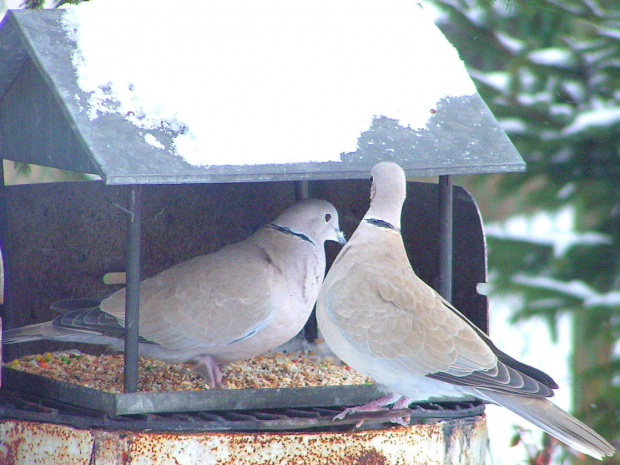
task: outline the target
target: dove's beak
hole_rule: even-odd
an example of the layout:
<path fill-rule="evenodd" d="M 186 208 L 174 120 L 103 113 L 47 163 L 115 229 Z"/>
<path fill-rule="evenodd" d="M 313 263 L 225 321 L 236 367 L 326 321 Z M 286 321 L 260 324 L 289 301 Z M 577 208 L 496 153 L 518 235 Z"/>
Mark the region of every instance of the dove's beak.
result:
<path fill-rule="evenodd" d="M 346 240 L 345 233 L 340 230 L 336 230 L 336 235 L 337 241 L 341 246 L 345 245 L 347 241 Z"/>

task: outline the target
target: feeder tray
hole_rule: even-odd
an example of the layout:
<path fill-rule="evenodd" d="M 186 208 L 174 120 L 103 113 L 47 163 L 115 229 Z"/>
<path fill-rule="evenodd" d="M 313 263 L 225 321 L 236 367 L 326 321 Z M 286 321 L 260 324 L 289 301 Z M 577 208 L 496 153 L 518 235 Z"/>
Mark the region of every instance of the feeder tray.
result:
<path fill-rule="evenodd" d="M 218 411 L 265 408 L 338 407 L 361 405 L 381 396 L 375 386 L 326 386 L 295 388 L 120 393 L 115 394 L 5 368 L 3 379 L 3 387 L 40 398 L 55 399 L 64 403 L 114 415 L 145 414 L 162 412 L 211 410 Z M 454 303 L 460 308 L 466 309 L 468 317 L 484 330 L 487 326 L 487 298 L 477 293 L 475 284 L 486 281 L 486 259 L 481 221 L 474 201 L 463 188 L 454 187 L 454 223 L 460 234 L 454 238 Z M 17 231 L 29 227 L 29 215 L 19 214 L 23 207 L 38 216 L 40 208 L 46 210 L 49 215 L 63 217 L 63 211 L 75 211 L 88 198 L 87 208 L 96 211 L 98 204 L 110 204 L 126 188 L 87 183 L 66 183 L 61 185 L 17 186 L 7 191 L 7 201 L 16 216 L 25 220 L 13 224 Z M 418 205 L 415 210 L 407 209 L 403 212 L 404 241 L 420 276 L 429 282 L 435 281 L 438 271 L 437 255 L 433 252 L 438 246 L 437 185 L 426 183 L 408 183 L 408 194 Z M 329 198 L 336 197 L 355 208 L 367 200 L 368 181 L 346 181 L 337 184 L 327 181 L 320 183 L 320 188 Z M 114 228 L 114 211 L 105 216 L 89 225 L 89 230 L 77 232 L 78 242 L 72 244 L 79 249 L 91 250 L 94 255 L 103 256 L 110 253 L 105 243 L 97 239 L 96 231 L 102 223 Z M 151 200 L 145 206 L 150 211 L 157 211 L 161 208 L 159 198 L 174 203 L 197 193 L 188 186 L 151 186 L 146 197 Z M 75 269 L 75 263 L 65 270 L 58 270 L 58 275 L 45 275 L 46 263 L 35 259 L 29 275 L 23 276 L 23 286 L 33 286 L 33 279 L 61 280 L 69 271 L 76 276 L 87 276 L 95 265 L 89 262 L 79 264 L 82 268 Z M 26 251 L 38 246 L 40 240 L 45 241 L 66 235 L 66 224 L 47 229 L 40 238 L 17 232 L 22 239 L 13 243 L 15 255 L 27 255 Z M 165 250 L 149 250 L 150 257 L 144 265 L 158 264 Z M 78 301 L 86 307 L 98 304 L 97 299 Z M 349 231 L 356 226 L 357 220 L 346 223 Z M 199 241 L 200 231 L 196 231 L 197 237 L 188 242 Z M 182 216 L 188 213 L 173 209 L 175 213 Z M 80 292 L 85 292 L 95 283 L 90 283 Z M 41 206 L 37 200 L 43 198 L 48 200 Z M 177 223 L 176 216 L 169 220 Z M 203 210 L 198 202 L 197 210 Z"/>
<path fill-rule="evenodd" d="M 145 392 L 127 393 L 110 393 L 15 370 L 4 367 L 3 372 L 3 381 L 4 387 L 23 392 L 38 397 L 50 399 L 112 415 L 125 415 L 168 412 L 223 411 L 284 408 L 333 407 L 342 407 L 366 404 L 382 395 L 375 385 L 349 386 L 323 386 L 296 388 L 228 389 L 197 391 Z"/>
<path fill-rule="evenodd" d="M 18 393 L 3 391 L 0 395 L 0 418 L 68 425 L 79 429 L 102 428 L 109 430 L 166 432 L 259 431 L 332 430 L 336 428 L 350 429 L 363 419 L 366 425 L 389 422 L 391 412 L 370 412 L 347 415 L 343 420 L 334 420 L 335 416 L 342 412 L 342 408 L 325 406 L 301 408 L 261 408 L 250 410 L 186 412 L 178 413 L 136 414 L 126 416 L 95 412 L 68 404 L 64 404 L 57 399 L 46 400 L 36 397 L 29 397 L 22 392 Z M 414 403 L 407 409 L 402 409 L 402 414 L 410 416 L 412 424 L 434 420 L 447 420 L 471 417 L 484 414 L 485 404 L 481 401 L 475 401 Z"/>
<path fill-rule="evenodd" d="M 119 196 L 129 197 L 133 221 L 129 225 L 127 277 L 136 279 L 140 266 L 140 197 L 165 191 L 164 202 L 182 196 L 183 188 L 194 189 L 190 184 L 213 184 L 213 190 L 221 189 L 221 183 L 252 183 L 268 181 L 293 181 L 298 193 L 316 192 L 337 206 L 342 220 L 359 217 L 368 199 L 368 185 L 352 181 L 329 181 L 367 179 L 374 163 L 389 160 L 400 164 L 408 176 L 440 176 L 445 180 L 457 174 L 524 171 L 525 164 L 478 94 L 441 99 L 424 131 L 401 127 L 394 120 L 378 116 L 370 129 L 360 135 L 356 152 L 342 154 L 339 162 L 248 165 L 194 166 L 166 150 L 159 150 L 146 143 L 141 130 L 118 114 L 107 114 L 91 120 L 82 109 L 89 96 L 79 88 L 70 56 L 75 47 L 61 24 L 62 11 L 10 11 L 0 26 L 0 158 L 98 175 L 102 180 L 63 188 L 55 186 L 6 186 L 0 192 L 8 207 L 5 212 L 0 201 L 0 231 L 6 271 L 7 296 L 3 316 L 7 327 L 14 326 L 13 316 L 37 306 L 13 304 L 36 288 L 28 281 L 28 289 L 15 286 L 23 271 L 17 268 L 20 252 L 11 242 L 37 234 L 27 222 L 32 220 L 31 209 L 60 191 L 53 207 L 61 209 L 58 218 L 68 218 L 70 201 L 91 217 L 98 216 L 97 208 L 82 210 L 93 199 L 103 199 L 106 206 L 119 204 Z M 416 212 L 403 211 L 403 230 L 408 251 L 416 254 L 415 271 L 435 288 L 439 279 L 452 281 L 446 265 L 454 262 L 454 304 L 483 329 L 487 328 L 486 298 L 476 293 L 476 284 L 486 281 L 486 260 L 484 239 L 478 209 L 468 193 L 449 184 L 427 185 L 409 183 L 409 198 L 416 201 Z M 166 393 L 137 393 L 111 394 L 5 369 L 3 387 L 114 415 L 129 415 L 159 412 L 208 410 L 227 411 L 269 407 L 296 408 L 357 405 L 378 397 L 375 386 L 298 388 Z M 77 241 L 101 236 L 101 229 L 81 230 Z M 77 250 L 94 251 L 106 245 L 95 241 L 86 247 L 70 244 Z M 452 201 L 455 227 L 460 233 L 454 237 L 454 258 L 452 252 Z M 127 306 L 127 321 L 136 316 L 138 306 Z M 94 273 L 89 269 L 71 274 L 86 279 Z M 271 198 L 273 202 L 293 201 L 295 196 Z M 159 140 L 170 142 L 170 134 L 157 133 Z M 183 220 L 175 216 L 170 221 L 180 225 Z M 418 229 L 410 227 L 416 214 Z M 77 295 L 74 289 L 67 289 L 67 295 Z M 57 238 L 68 238 L 60 229 Z M 137 295 L 128 284 L 128 295 Z M 137 350 L 133 359 L 137 369 Z M 39 282 L 37 292 L 45 288 Z M 114 222 L 106 218 L 107 227 Z"/>

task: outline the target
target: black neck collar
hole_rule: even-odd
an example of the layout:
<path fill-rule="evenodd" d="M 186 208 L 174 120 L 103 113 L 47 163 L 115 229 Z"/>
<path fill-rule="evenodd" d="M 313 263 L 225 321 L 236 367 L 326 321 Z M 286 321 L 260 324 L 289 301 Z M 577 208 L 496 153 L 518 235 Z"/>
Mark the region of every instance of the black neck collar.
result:
<path fill-rule="evenodd" d="M 390 223 L 384 220 L 373 218 L 368 218 L 364 220 L 370 224 L 377 227 L 386 229 L 390 229 L 392 230 L 400 233 L 400 230 Z"/>
<path fill-rule="evenodd" d="M 268 227 L 282 233 L 293 236 L 297 237 L 314 245 L 316 245 L 309 237 L 302 233 L 296 232 L 286 227 L 272 223 L 267 226 Z"/>

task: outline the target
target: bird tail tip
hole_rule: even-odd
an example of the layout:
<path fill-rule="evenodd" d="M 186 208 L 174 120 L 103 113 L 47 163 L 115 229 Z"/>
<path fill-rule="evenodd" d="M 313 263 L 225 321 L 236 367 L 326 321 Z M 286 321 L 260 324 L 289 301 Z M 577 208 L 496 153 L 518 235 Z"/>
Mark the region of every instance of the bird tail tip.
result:
<path fill-rule="evenodd" d="M 524 418 L 574 449 L 601 461 L 605 457 L 614 455 L 616 451 L 613 445 L 589 427 L 545 398 L 531 398 L 500 393 L 484 392 L 484 397 L 493 402 L 505 407 Z"/>

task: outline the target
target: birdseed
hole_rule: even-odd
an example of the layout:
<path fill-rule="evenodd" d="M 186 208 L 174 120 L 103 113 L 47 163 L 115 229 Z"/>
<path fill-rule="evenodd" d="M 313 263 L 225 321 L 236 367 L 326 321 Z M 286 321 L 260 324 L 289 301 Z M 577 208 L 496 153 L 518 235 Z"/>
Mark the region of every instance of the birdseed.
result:
<path fill-rule="evenodd" d="M 371 378 L 354 370 L 334 357 L 317 355 L 313 353 L 294 352 L 286 353 L 277 352 L 264 354 L 248 360 L 227 364 L 222 367 L 223 385 L 230 389 L 259 388 L 281 388 L 338 385 L 356 385 L 374 383 Z M 83 352 L 73 350 L 24 356 L 5 365 L 10 368 L 112 393 L 123 393 L 123 366 L 124 358 L 122 354 L 91 355 Z M 191 363 L 169 363 L 153 359 L 139 357 L 139 392 L 199 390 L 210 389 L 203 377 L 193 371 Z"/>

